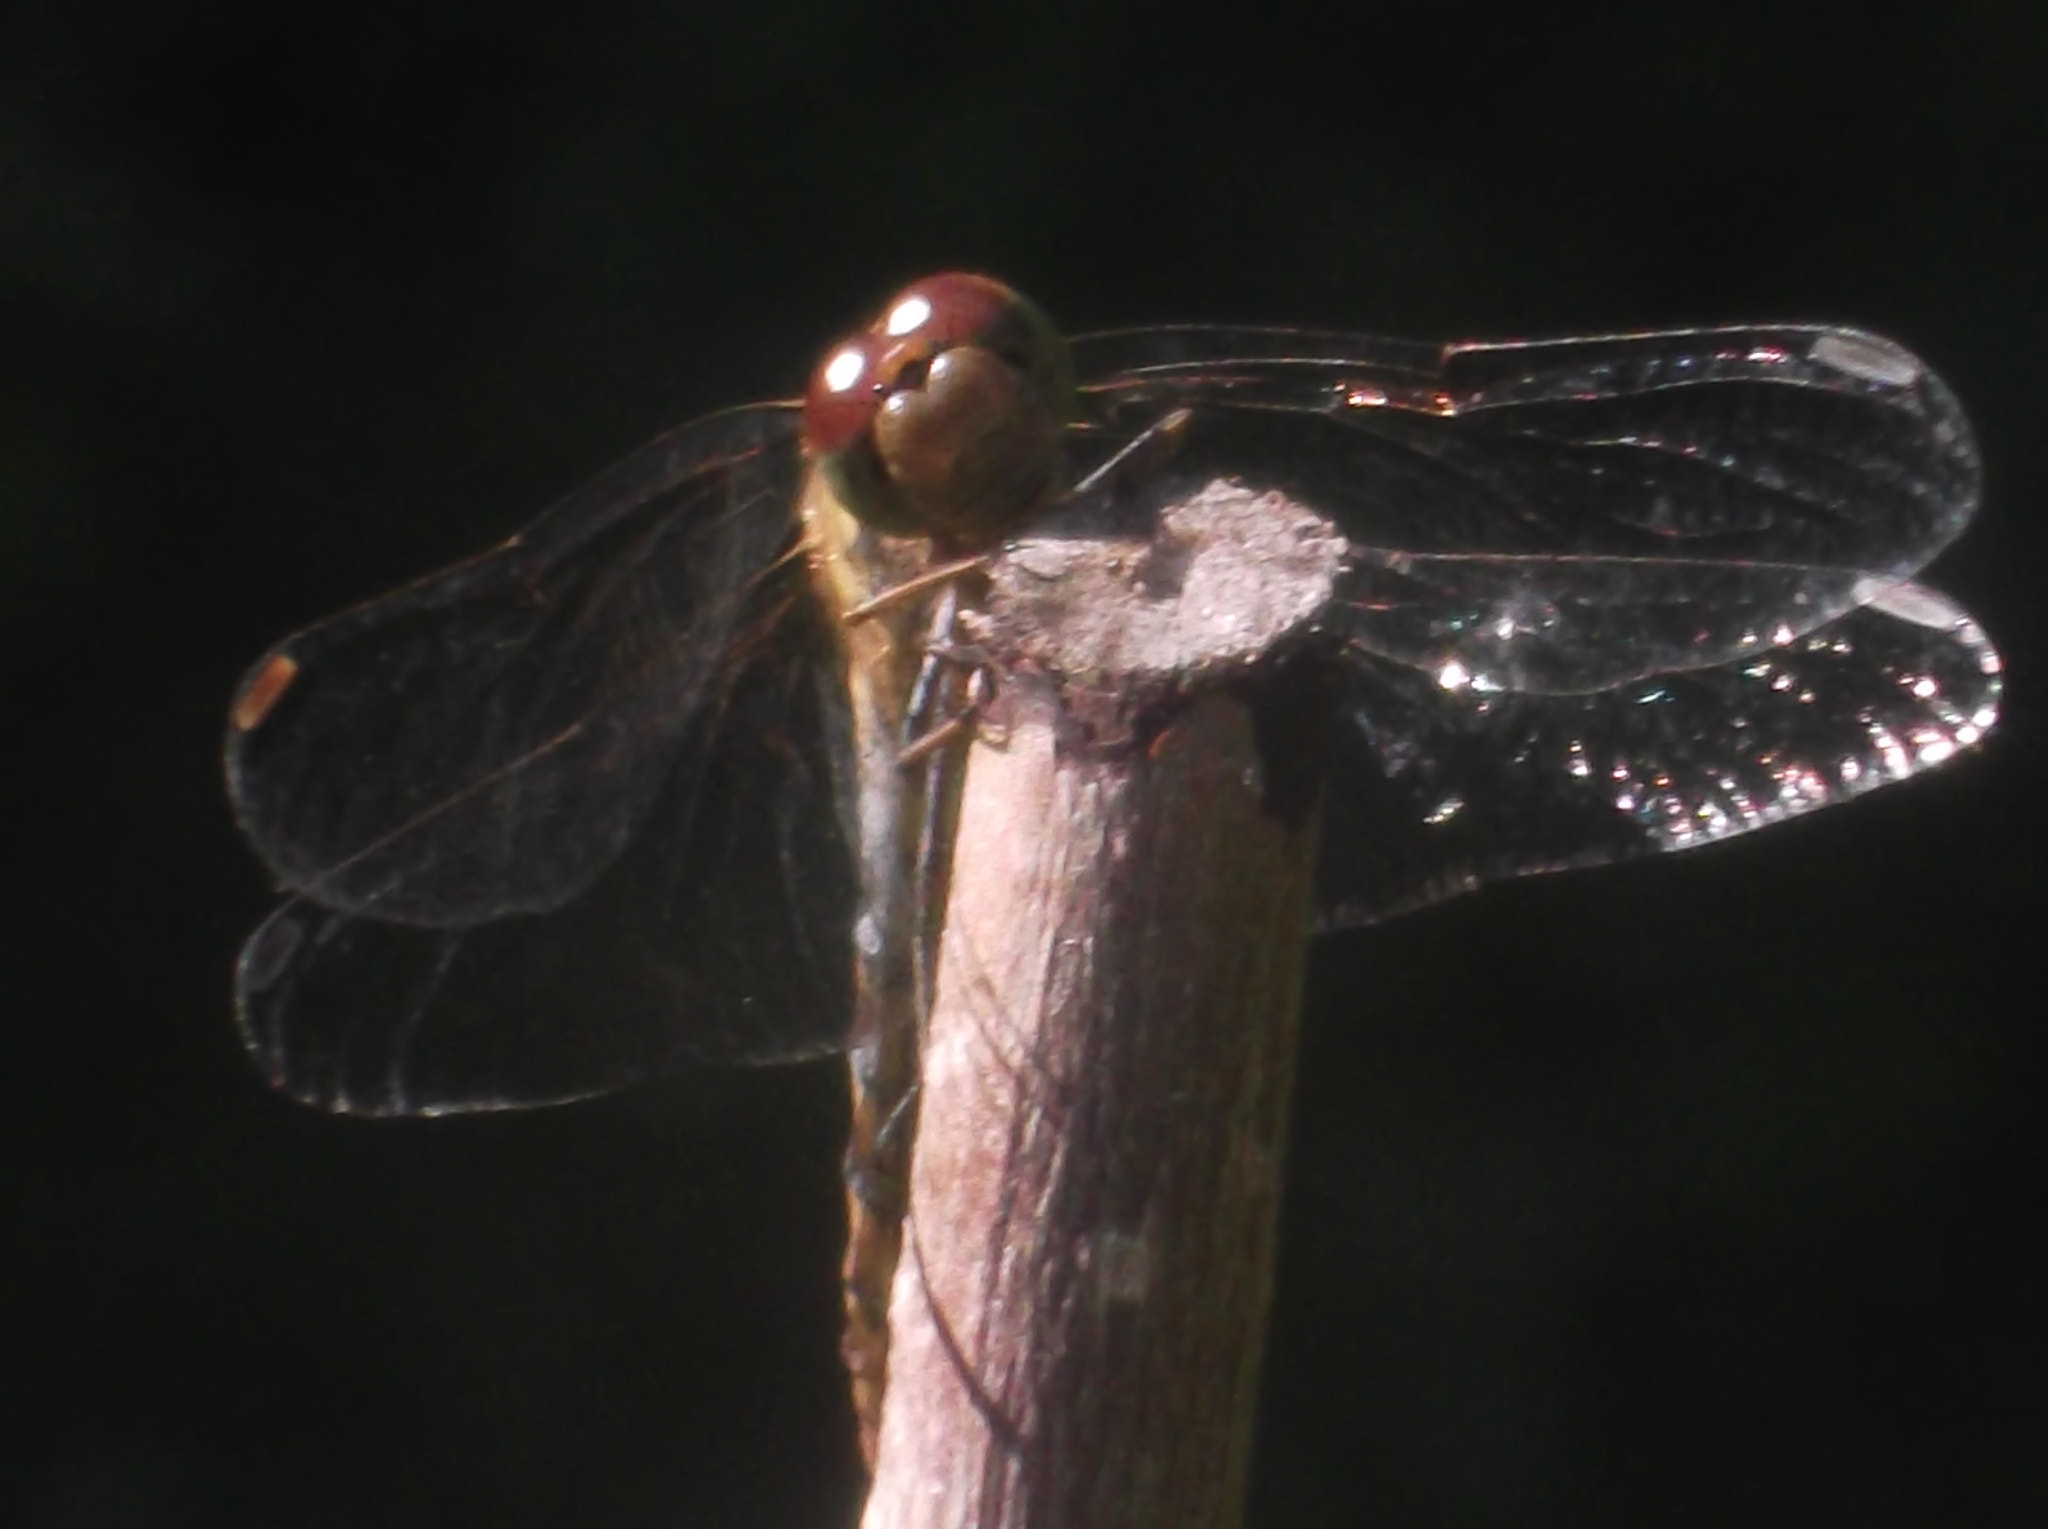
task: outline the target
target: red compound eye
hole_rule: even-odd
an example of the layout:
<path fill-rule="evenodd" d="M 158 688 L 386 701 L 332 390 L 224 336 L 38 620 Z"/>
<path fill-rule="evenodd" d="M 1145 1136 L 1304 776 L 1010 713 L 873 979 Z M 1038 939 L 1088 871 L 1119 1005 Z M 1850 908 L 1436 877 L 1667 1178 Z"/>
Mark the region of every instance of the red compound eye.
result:
<path fill-rule="evenodd" d="M 870 427 L 877 409 L 890 393 L 921 386 L 930 361 L 941 352 L 962 345 L 983 344 L 1014 363 L 1022 357 L 1004 353 L 1019 350 L 1018 298 L 1009 288 L 989 278 L 963 273 L 946 273 L 923 279 L 899 294 L 867 331 L 835 347 L 815 370 L 804 401 L 804 443 L 811 454 L 836 454 L 851 445 Z"/>
<path fill-rule="evenodd" d="M 851 514 L 889 535 L 937 537 L 955 548 L 982 544 L 1041 509 L 1059 491 L 1062 466 L 1060 431 L 1073 411 L 1074 385 L 1063 340 L 1034 306 L 1000 282 L 970 273 L 946 273 L 924 279 L 898 293 L 868 330 L 833 348 L 814 373 L 804 401 L 803 446 Z"/>
<path fill-rule="evenodd" d="M 876 336 L 864 333 L 835 347 L 818 365 L 807 388 L 803 410 L 803 439 L 806 452 L 815 455 L 837 454 L 853 444 L 869 427 L 888 390 L 879 373 Z"/>
<path fill-rule="evenodd" d="M 903 291 L 889 306 L 872 331 L 895 348 L 923 350 L 925 356 L 961 344 L 981 344 L 1012 326 L 1019 299 L 1009 288 L 989 278 L 963 273 L 945 273 L 924 279 Z"/>

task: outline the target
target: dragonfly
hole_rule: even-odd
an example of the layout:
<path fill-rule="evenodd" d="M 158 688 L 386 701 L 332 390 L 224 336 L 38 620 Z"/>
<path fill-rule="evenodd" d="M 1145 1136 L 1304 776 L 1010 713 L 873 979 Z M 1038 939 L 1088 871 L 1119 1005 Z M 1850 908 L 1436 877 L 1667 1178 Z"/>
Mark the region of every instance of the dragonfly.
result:
<path fill-rule="evenodd" d="M 1505 878 L 1704 845 L 1907 778 L 1981 742 L 1998 717 L 2001 662 L 1976 621 L 1914 577 L 1971 519 L 1982 478 L 1975 440 L 1952 392 L 1905 347 L 1858 330 L 1793 323 L 1439 345 L 1298 328 L 1173 325 L 1063 338 L 1031 302 L 991 278 L 951 272 L 913 284 L 819 362 L 804 396 L 715 412 L 652 440 L 493 549 L 287 636 L 249 669 L 231 706 L 225 765 L 238 822 L 286 897 L 247 940 L 236 967 L 237 1019 L 250 1055 L 277 1089 L 329 1111 L 412 1116 L 562 1103 L 697 1063 L 773 1064 L 845 1050 L 855 1076 L 845 1348 L 869 1458 L 886 1372 L 886 1303 L 914 1134 L 917 1035 L 943 915 L 948 813 L 978 708 L 1004 661 L 959 637 L 991 578 L 1041 526 L 1145 525 L 1207 485 L 1285 495 L 1338 528 L 1343 550 L 1329 600 L 1278 661 L 1318 672 L 1328 761 L 1316 893 L 1322 928 L 1358 926 Z"/>

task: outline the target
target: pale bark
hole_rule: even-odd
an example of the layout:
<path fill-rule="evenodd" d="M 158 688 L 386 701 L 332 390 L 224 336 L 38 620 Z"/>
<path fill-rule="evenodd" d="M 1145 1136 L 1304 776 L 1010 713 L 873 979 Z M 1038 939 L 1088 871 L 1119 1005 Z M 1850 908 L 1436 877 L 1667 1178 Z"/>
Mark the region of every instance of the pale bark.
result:
<path fill-rule="evenodd" d="M 1004 730 L 986 729 L 968 760 L 936 1000 L 926 1047 L 909 1225 L 890 1309 L 894 1360 L 866 1529 L 1225 1529 L 1239 1523 L 1270 1286 L 1317 826 L 1309 803 L 1275 811 L 1246 708 L 1224 690 L 1188 702 L 1162 735 L 1115 749 L 1062 746 L 1053 691 L 1017 682 Z"/>

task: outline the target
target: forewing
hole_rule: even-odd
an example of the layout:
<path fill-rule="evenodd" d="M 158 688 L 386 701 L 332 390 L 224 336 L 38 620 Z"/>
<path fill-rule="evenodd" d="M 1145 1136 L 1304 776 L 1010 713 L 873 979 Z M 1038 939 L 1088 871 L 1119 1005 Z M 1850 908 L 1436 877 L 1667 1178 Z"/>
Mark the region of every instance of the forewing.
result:
<path fill-rule="evenodd" d="M 1854 606 L 1860 589 L 1909 577 L 1954 536 L 1976 507 L 1980 472 L 1976 448 L 1952 394 L 1920 361 L 1893 343 L 1846 329 L 1782 326 L 1442 347 L 1295 331 L 1174 329 L 1101 336 L 1080 343 L 1089 437 L 1118 441 L 1172 406 L 1196 410 L 1175 470 L 1192 481 L 1218 476 L 1285 492 L 1336 520 L 1355 549 L 1331 627 L 1360 651 L 1505 690 L 1582 694 L 1668 670 L 1722 664 L 1758 645 L 1809 632 Z"/>
<path fill-rule="evenodd" d="M 747 643 L 758 641 L 802 594 L 792 509 L 801 468 L 794 410 L 770 404 L 707 417 L 654 440 L 490 552 L 307 628 L 279 644 L 250 670 L 234 708 L 225 756 L 236 817 L 281 884 L 311 905 L 386 922 L 450 929 L 559 908 L 580 895 L 619 855 L 670 780 L 678 750 L 693 737 L 701 748 Z"/>

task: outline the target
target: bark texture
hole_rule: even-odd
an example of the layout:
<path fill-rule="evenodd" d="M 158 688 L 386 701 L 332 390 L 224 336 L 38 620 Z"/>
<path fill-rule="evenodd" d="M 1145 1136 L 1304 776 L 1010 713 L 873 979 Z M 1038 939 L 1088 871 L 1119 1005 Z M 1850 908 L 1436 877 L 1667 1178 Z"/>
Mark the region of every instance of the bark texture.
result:
<path fill-rule="evenodd" d="M 1225 1529 L 1239 1523 L 1271 1278 L 1317 827 L 1313 810 L 1273 811 L 1248 710 L 1227 690 L 1194 698 L 1158 737 L 1116 750 L 1064 746 L 1053 691 L 1018 682 L 1007 728 L 976 741 L 967 764 L 934 1013 L 924 1050 L 921 1119 L 905 1244 L 890 1306 L 895 1357 L 866 1529 Z"/>

